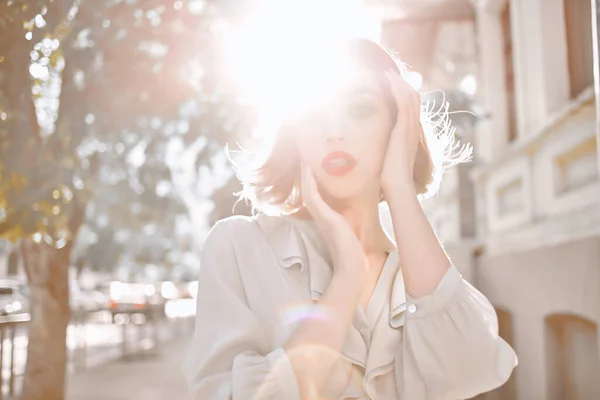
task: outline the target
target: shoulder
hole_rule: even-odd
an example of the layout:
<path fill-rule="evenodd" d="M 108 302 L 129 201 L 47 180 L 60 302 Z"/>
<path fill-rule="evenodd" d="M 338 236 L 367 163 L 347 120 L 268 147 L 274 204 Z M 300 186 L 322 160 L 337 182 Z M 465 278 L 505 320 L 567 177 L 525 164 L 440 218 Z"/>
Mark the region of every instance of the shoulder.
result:
<path fill-rule="evenodd" d="M 248 240 L 256 237 L 256 233 L 264 232 L 268 237 L 270 233 L 283 230 L 291 226 L 289 220 L 284 217 L 275 216 L 271 216 L 263 214 L 259 214 L 252 216 L 244 216 L 238 215 L 232 216 L 219 220 L 212 228 L 209 232 L 209 237 L 227 237 L 234 241 L 239 240 Z"/>
<path fill-rule="evenodd" d="M 253 216 L 232 216 L 219 220 L 210 230 L 205 242 L 205 246 L 223 247 L 225 245 L 231 249 L 248 249 L 256 246 L 267 245 L 271 244 L 269 238 L 282 228 L 285 221 L 281 218 L 268 216 L 261 214 Z"/>
<path fill-rule="evenodd" d="M 281 218 L 259 214 L 254 216 L 247 216 L 237 215 L 218 220 L 209 232 L 207 239 L 216 237 L 225 239 L 226 238 L 234 243 L 240 242 L 246 244 L 261 239 L 261 233 L 273 225 L 274 221 Z"/>
<path fill-rule="evenodd" d="M 255 279 L 254 275 L 261 271 L 271 271 L 272 266 L 279 264 L 280 259 L 289 257 L 290 234 L 283 228 L 286 224 L 284 219 L 259 214 L 255 216 L 236 216 L 228 217 L 218 221 L 209 232 L 202 249 L 202 262 L 214 266 L 220 270 L 219 274 L 234 274 L 244 281 Z M 222 271 L 226 268 L 229 272 Z M 249 276 L 248 271 L 253 272 Z"/>
<path fill-rule="evenodd" d="M 228 217 L 217 222 L 210 231 L 204 245 L 206 249 L 218 249 L 233 254 L 244 260 L 249 260 L 258 257 L 268 257 L 274 255 L 279 259 L 287 259 L 293 256 L 299 256 L 301 251 L 299 244 L 301 237 L 295 224 L 291 223 L 289 219 L 284 217 L 261 214 L 253 216 L 236 216 Z"/>
<path fill-rule="evenodd" d="M 220 220 L 216 222 L 209 232 L 208 237 L 220 236 L 232 238 L 245 233 L 255 228 L 257 216 L 245 216 L 235 215 Z"/>
<path fill-rule="evenodd" d="M 233 216 L 217 221 L 209 231 L 203 244 L 201 251 L 201 271 L 204 275 L 213 277 L 218 276 L 226 280 L 232 284 L 239 282 L 239 270 L 242 264 L 246 263 L 251 259 L 254 250 L 263 246 L 253 244 L 252 241 L 257 241 L 256 236 L 255 217 L 237 216 Z"/>

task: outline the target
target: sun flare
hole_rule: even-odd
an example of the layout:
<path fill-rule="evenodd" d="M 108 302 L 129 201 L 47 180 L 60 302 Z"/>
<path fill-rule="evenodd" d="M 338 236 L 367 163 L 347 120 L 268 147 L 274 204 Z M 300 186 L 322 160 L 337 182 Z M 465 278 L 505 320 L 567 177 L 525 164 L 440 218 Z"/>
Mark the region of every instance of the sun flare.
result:
<path fill-rule="evenodd" d="M 341 51 L 337 55 L 332 49 L 341 48 L 336 44 L 353 37 L 367 38 L 379 42 L 382 22 L 360 5 L 361 1 L 349 0 L 279 0 L 261 2 L 261 6 L 252 10 L 244 21 L 231 31 L 223 46 L 228 74 L 238 88 L 243 101 L 250 103 L 262 117 L 262 123 L 277 125 L 281 119 L 315 104 L 315 101 L 324 99 L 344 82 L 344 77 L 351 73 Z"/>

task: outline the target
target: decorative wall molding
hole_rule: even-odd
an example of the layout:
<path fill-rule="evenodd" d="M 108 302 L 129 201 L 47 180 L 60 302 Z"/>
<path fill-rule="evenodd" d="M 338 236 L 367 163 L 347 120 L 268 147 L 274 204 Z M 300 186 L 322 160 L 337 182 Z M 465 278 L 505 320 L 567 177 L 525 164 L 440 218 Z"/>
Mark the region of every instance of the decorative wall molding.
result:
<path fill-rule="evenodd" d="M 581 189 L 593 183 L 598 180 L 598 164 L 597 145 L 595 135 L 585 141 L 580 143 L 557 156 L 554 160 L 555 167 L 554 171 L 555 183 L 555 194 L 559 196 L 575 190 Z"/>
<path fill-rule="evenodd" d="M 514 159 L 523 155 L 528 155 L 533 156 L 548 138 L 556 133 L 556 127 L 563 123 L 568 121 L 573 115 L 580 113 L 591 113 L 591 118 L 595 120 L 595 115 L 594 92 L 592 87 L 581 94 L 578 98 L 573 100 L 563 108 L 550 116 L 541 128 L 532 134 L 521 138 L 509 146 L 503 151 L 496 153 L 494 159 L 487 163 L 479 165 L 471 171 L 470 176 L 474 181 L 485 180 L 488 174 Z M 494 132 L 487 132 L 491 134 Z"/>

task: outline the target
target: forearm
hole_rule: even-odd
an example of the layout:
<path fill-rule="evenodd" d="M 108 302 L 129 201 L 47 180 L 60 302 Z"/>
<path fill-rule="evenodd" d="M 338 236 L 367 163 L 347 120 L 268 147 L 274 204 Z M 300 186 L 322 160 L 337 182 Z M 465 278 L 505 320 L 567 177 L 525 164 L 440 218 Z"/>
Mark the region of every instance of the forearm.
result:
<path fill-rule="evenodd" d="M 429 223 L 419 202 L 412 182 L 398 183 L 394 187 L 386 191 L 386 198 L 388 202 L 391 214 L 396 242 L 398 250 L 406 291 L 411 297 L 418 298 L 433 292 L 447 271 L 451 263 Z"/>
<path fill-rule="evenodd" d="M 351 325 L 360 294 L 357 283 L 354 279 L 336 275 L 331 282 L 318 304 L 319 311 L 313 316 L 304 320 L 284 347 L 296 375 L 302 398 L 318 395 L 322 386 L 328 378 L 334 365 L 338 361 L 339 355 Z"/>

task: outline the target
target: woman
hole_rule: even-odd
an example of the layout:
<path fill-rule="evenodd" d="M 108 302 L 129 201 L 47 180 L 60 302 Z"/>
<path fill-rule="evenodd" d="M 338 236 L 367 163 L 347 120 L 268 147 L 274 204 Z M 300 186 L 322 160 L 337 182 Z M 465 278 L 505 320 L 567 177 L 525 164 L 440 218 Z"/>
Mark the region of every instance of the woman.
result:
<path fill-rule="evenodd" d="M 433 156 L 420 123 L 420 96 L 402 79 L 402 72 L 393 56 L 371 41 L 354 39 L 345 50 L 352 64 L 347 66 L 351 72 L 326 101 L 291 117 L 278 134 L 268 158 L 250 173 L 242 174 L 245 196 L 259 212 L 255 217 L 232 217 L 215 224 L 205 243 L 199 280 L 196 328 L 187 362 L 187 376 L 194 399 L 403 399 L 466 399 L 506 383 L 517 361 L 514 351 L 498 335 L 497 316 L 486 298 L 461 278 L 438 241 L 416 197 L 429 189 L 442 158 Z M 378 206 L 383 199 L 388 203 L 394 228 L 395 244 L 385 235 L 379 220 Z M 437 131 L 437 141 L 447 139 L 451 131 Z M 432 121 L 424 119 L 425 129 L 432 128 Z"/>

